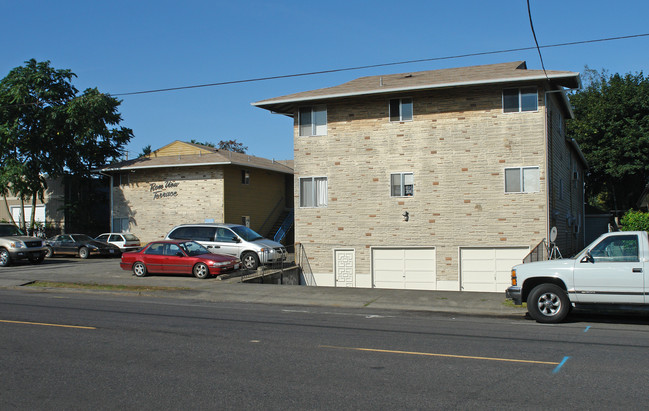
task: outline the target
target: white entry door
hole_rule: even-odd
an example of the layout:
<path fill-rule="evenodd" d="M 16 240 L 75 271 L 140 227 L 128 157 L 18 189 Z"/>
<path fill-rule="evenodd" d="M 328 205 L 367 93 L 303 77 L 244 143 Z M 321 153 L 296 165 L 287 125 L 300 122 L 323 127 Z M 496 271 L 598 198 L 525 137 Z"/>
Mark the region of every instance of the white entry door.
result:
<path fill-rule="evenodd" d="M 372 265 L 373 287 L 378 288 L 409 289 L 436 290 L 437 286 L 436 269 L 436 255 L 434 246 L 427 248 L 376 248 L 372 249 Z"/>
<path fill-rule="evenodd" d="M 355 287 L 355 254 L 354 250 L 334 250 L 335 274 L 335 287 Z"/>
<path fill-rule="evenodd" d="M 529 247 L 508 247 L 504 248 L 460 248 L 460 262 L 461 290 L 466 291 L 493 292 L 504 292 L 511 284 L 511 269 L 514 265 L 522 263 L 523 258 L 529 253 Z"/>

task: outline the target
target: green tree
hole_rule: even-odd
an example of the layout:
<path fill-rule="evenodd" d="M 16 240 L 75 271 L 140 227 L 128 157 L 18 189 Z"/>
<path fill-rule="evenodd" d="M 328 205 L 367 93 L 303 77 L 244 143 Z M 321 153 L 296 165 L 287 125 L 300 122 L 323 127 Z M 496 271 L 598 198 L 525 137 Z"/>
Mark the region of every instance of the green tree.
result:
<path fill-rule="evenodd" d="M 248 149 L 248 147 L 237 141 L 236 142 L 236 138 L 231 140 L 223 140 L 219 141 L 218 146 L 219 149 L 221 149 L 245 154 Z"/>
<path fill-rule="evenodd" d="M 115 126 L 122 120 L 117 110 L 119 101 L 94 89 L 88 89 L 81 96 L 71 82 L 75 74 L 66 69 L 58 70 L 51 67 L 50 62 L 38 62 L 33 59 L 13 69 L 0 82 L 0 160 L 3 166 L 0 175 L 0 193 L 4 195 L 11 192 L 23 200 L 32 199 L 31 232 L 35 222 L 36 200 L 42 199 L 47 186 L 44 176 L 57 177 L 67 173 L 88 176 L 92 168 L 119 156 L 122 146 L 128 142 L 133 135 L 130 129 Z"/>
<path fill-rule="evenodd" d="M 605 71 L 599 72 L 586 68 L 584 88 L 570 96 L 570 102 L 574 109 L 575 119 L 567 123 L 568 134 L 577 140 L 589 164 L 590 169 L 586 184 L 588 202 L 592 205 L 616 210 L 633 208 L 649 178 L 649 79 L 642 74 L 610 75 Z"/>
<path fill-rule="evenodd" d="M 142 148 L 142 151 L 138 157 L 139 158 L 147 156 L 150 154 L 151 154 L 152 150 L 151 145 L 147 145 Z"/>
<path fill-rule="evenodd" d="M 191 143 L 224 150 L 241 153 L 245 154 L 248 149 L 248 147 L 239 142 L 235 139 L 227 140 L 222 140 L 217 143 L 207 142 L 200 142 L 194 139 L 190 140 L 190 144 Z"/>

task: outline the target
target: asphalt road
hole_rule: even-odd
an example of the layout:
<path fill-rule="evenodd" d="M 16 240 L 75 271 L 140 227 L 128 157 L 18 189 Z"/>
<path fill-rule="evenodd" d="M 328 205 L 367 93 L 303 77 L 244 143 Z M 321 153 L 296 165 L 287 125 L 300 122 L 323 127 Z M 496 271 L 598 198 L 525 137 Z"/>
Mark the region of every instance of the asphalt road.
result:
<path fill-rule="evenodd" d="M 649 325 L 644 318 L 627 317 L 610 322 L 610 317 L 590 317 L 566 324 L 543 325 L 524 319 L 474 317 L 435 313 L 211 302 L 155 298 L 13 290 L 0 290 L 0 409 L 438 409 L 645 408 L 647 386 L 646 377 Z"/>

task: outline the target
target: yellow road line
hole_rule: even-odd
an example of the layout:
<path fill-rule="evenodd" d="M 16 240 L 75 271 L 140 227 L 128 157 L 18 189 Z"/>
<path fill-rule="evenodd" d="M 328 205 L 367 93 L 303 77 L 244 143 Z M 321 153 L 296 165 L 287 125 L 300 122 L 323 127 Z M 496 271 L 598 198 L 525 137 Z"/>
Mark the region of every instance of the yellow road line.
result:
<path fill-rule="evenodd" d="M 1 323 L 26 324 L 29 325 L 52 326 L 52 327 L 73 328 L 82 329 L 95 330 L 96 328 L 97 327 L 77 326 L 72 325 L 56 324 L 45 323 L 29 322 L 20 321 L 4 320 L 0 320 Z"/>
<path fill-rule="evenodd" d="M 467 359 L 510 362 L 535 364 L 558 365 L 558 362 L 551 362 L 541 361 L 525 360 L 501 358 L 459 355 L 415 352 L 379 349 L 364 348 L 352 347 L 344 347 L 321 345 L 321 348 L 362 351 L 371 352 L 399 354 L 414 355 L 453 358 Z"/>

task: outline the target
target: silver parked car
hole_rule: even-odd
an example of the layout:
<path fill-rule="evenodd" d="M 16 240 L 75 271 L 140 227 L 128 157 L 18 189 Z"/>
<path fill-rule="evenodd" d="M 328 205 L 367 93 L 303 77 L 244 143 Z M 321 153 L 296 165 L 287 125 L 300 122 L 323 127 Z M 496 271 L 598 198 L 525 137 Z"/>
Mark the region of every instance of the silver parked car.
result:
<path fill-rule="evenodd" d="M 281 244 L 265 238 L 246 226 L 233 224 L 202 223 L 204 224 L 185 224 L 175 227 L 167 234 L 166 239 L 178 240 L 182 239 L 195 241 L 203 245 L 212 253 L 232 255 L 240 258 L 245 269 L 255 269 L 261 264 L 268 264 L 281 262 L 285 260 L 287 255 L 285 247 Z"/>

